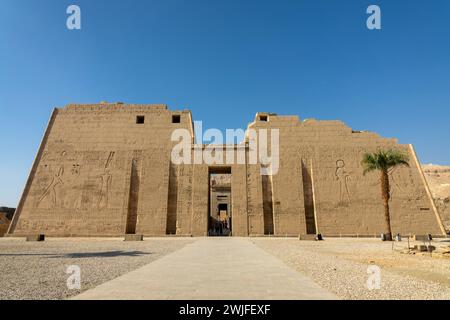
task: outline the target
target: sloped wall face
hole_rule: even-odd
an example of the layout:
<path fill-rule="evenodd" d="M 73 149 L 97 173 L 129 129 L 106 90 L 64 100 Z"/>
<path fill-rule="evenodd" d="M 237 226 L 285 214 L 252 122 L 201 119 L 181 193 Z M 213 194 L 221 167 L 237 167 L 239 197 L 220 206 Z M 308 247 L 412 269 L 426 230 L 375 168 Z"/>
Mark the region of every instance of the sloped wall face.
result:
<path fill-rule="evenodd" d="M 360 162 L 364 153 L 376 151 L 376 147 L 369 145 L 365 147 L 351 147 L 351 146 L 332 149 L 323 147 L 318 148 L 316 156 L 313 161 L 315 168 L 316 207 L 318 215 L 318 228 L 321 233 L 331 235 L 377 235 L 386 232 L 384 224 L 384 209 L 381 194 L 381 188 L 379 172 L 368 173 L 364 176 Z M 385 148 L 394 147 L 410 155 L 410 168 L 399 167 L 390 171 L 391 195 L 390 207 L 392 232 L 404 234 L 442 234 L 439 220 L 436 216 L 433 206 L 426 192 L 426 188 L 420 176 L 420 172 L 415 163 L 414 156 L 408 146 L 384 145 Z M 329 156 L 325 156 L 328 152 Z"/>
<path fill-rule="evenodd" d="M 354 132 L 340 121 L 319 121 L 311 120 L 300 122 L 295 119 L 271 116 L 268 122 L 255 122 L 253 128 L 279 129 L 280 139 L 280 166 L 277 174 L 272 176 L 273 210 L 275 235 L 304 234 L 311 230 L 330 236 L 348 235 L 375 236 L 385 232 L 384 223 L 384 209 L 381 197 L 381 189 L 378 171 L 364 176 L 361 161 L 364 153 L 373 152 L 380 148 L 385 149 L 396 148 L 404 151 L 410 158 L 410 168 L 400 167 L 390 171 L 391 190 L 392 198 L 390 202 L 392 232 L 404 234 L 427 234 L 442 235 L 444 232 L 429 194 L 412 147 L 408 145 L 398 145 L 394 139 L 384 139 L 375 134 L 366 132 Z M 306 220 L 311 224 L 311 216 L 315 216 L 315 226 L 306 226 Z M 303 173 L 310 175 L 303 178 Z"/>
<path fill-rule="evenodd" d="M 191 128 L 190 112 L 176 112 L 180 117 L 179 123 L 171 123 L 174 112 L 168 111 L 164 105 L 106 105 L 72 105 L 54 112 L 28 181 L 9 233 L 19 235 L 41 232 L 49 235 L 68 236 L 101 236 L 120 235 L 126 233 L 129 205 L 138 206 L 132 210 L 134 214 L 134 231 L 150 235 L 166 235 L 167 203 L 169 188 L 169 170 L 171 146 L 170 137 L 174 128 Z M 130 198 L 130 190 L 140 190 L 131 199 L 139 199 L 137 203 L 129 204 Z M 133 170 L 132 164 L 134 160 L 135 166 Z"/>
<path fill-rule="evenodd" d="M 392 191 L 391 208 L 392 232 L 404 234 L 426 234 L 443 235 L 444 231 L 412 147 L 407 145 L 398 145 L 395 140 L 382 138 L 373 133 L 354 132 L 340 121 L 299 121 L 297 117 L 271 115 L 250 124 L 248 129 L 256 129 L 258 143 L 260 133 L 267 129 L 268 145 L 267 156 L 274 156 L 271 137 L 276 129 L 279 136 L 279 161 L 268 166 L 269 176 L 261 176 L 261 169 L 268 167 L 259 161 L 252 162 L 252 150 L 248 143 L 236 145 L 235 159 L 225 164 L 176 164 L 171 161 L 171 151 L 176 142 L 170 141 L 174 129 L 187 129 L 188 139 L 192 139 L 192 119 L 189 111 L 170 111 L 163 105 L 137 105 L 102 104 L 98 105 L 70 105 L 63 109 L 55 109 L 52 115 L 20 201 L 9 230 L 9 234 L 22 235 L 39 232 L 52 236 L 118 236 L 127 232 L 148 235 L 164 235 L 168 234 L 206 236 L 208 230 L 209 172 L 224 165 L 231 173 L 232 235 L 240 236 L 271 234 L 287 236 L 319 232 L 327 236 L 351 235 L 374 236 L 384 232 L 384 213 L 378 172 L 365 175 L 360 163 L 364 153 L 379 149 L 399 148 L 410 155 L 410 168 L 396 168 L 389 173 Z M 190 145 L 192 160 L 196 151 L 204 151 L 205 146 Z M 237 162 L 237 150 L 244 150 L 246 162 Z"/>
<path fill-rule="evenodd" d="M 125 187 L 127 163 L 127 156 L 125 152 L 111 151 L 94 151 L 54 150 L 45 153 L 42 157 L 30 190 L 20 215 L 18 223 L 14 230 L 15 234 L 38 232 L 49 234 L 67 235 L 78 234 L 112 234 L 121 232 L 125 202 L 123 191 Z"/>

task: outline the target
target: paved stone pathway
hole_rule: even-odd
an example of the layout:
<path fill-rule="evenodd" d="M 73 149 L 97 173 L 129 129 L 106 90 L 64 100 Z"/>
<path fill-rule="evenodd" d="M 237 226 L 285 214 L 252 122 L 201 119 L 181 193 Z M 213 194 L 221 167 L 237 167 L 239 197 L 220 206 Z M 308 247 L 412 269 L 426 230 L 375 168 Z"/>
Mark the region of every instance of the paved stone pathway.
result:
<path fill-rule="evenodd" d="M 317 285 L 309 278 L 290 268 L 277 258 L 271 255 L 251 242 L 250 238 L 244 238 L 224 237 L 226 238 L 202 238 L 172 253 L 142 267 L 84 292 L 73 299 L 220 299 L 338 299 L 335 295 Z"/>

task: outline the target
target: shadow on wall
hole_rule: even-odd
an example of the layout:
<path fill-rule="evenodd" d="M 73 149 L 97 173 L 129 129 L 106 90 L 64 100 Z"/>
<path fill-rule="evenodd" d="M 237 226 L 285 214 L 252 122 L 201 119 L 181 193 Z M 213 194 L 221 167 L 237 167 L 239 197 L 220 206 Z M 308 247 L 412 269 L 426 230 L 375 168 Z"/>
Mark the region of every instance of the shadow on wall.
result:
<path fill-rule="evenodd" d="M 57 254 L 37 253 L 28 253 L 6 254 L 0 254 L 0 258 L 2 256 L 41 256 L 49 258 L 109 258 L 125 256 L 128 257 L 134 257 L 152 254 L 148 252 L 136 251 L 107 251 L 105 252 L 97 252 L 75 253 L 69 253 L 61 255 Z"/>

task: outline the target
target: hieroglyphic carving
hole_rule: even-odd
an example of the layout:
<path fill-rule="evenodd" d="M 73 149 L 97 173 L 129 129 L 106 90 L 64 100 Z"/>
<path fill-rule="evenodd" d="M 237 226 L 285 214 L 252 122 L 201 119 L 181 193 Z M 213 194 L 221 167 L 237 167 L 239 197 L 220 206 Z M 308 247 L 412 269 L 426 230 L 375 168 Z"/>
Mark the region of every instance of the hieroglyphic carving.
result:
<path fill-rule="evenodd" d="M 413 190 L 410 188 L 414 186 L 414 181 L 411 174 L 410 170 L 407 175 L 404 171 L 402 172 L 399 167 L 393 167 L 388 170 L 389 181 L 390 187 L 390 200 L 391 202 L 396 199 L 401 198 L 409 202 L 413 200 L 412 194 L 414 194 Z M 374 183 L 370 184 L 371 187 L 380 186 L 380 179 L 378 178 Z M 416 197 L 417 200 L 421 198 L 423 194 L 419 193 L 419 196 Z"/>
<path fill-rule="evenodd" d="M 64 204 L 64 208 L 71 209 L 80 210 L 82 207 L 82 196 L 83 182 L 81 176 L 81 166 L 77 163 L 73 163 L 71 167 L 70 174 L 66 179 L 65 188 L 66 191 L 69 191 L 66 196 L 66 200 Z"/>
<path fill-rule="evenodd" d="M 94 208 L 99 209 L 104 209 L 109 207 L 111 187 L 113 176 L 112 171 L 115 158 L 115 151 L 109 152 L 106 160 L 100 160 L 100 154 L 79 151 L 70 153 L 64 151 L 55 153 L 46 151 L 41 159 L 41 175 L 42 177 L 34 205 L 36 208 L 43 209 L 62 208 L 66 209 L 85 210 Z M 81 170 L 84 165 L 85 170 Z"/>
<path fill-rule="evenodd" d="M 388 173 L 389 177 L 390 185 L 390 200 L 400 197 L 405 197 L 407 201 L 412 201 L 411 187 L 415 185 L 411 175 L 411 173 L 408 169 L 408 176 L 405 172 L 401 172 L 399 167 L 395 167 L 390 169 Z M 423 195 L 421 195 L 416 198 L 419 198 Z"/>

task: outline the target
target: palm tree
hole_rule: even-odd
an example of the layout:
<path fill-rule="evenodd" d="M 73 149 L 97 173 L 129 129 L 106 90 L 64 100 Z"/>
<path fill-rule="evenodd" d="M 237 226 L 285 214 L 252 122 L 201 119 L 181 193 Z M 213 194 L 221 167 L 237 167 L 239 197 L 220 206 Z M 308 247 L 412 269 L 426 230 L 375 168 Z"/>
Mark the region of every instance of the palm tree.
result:
<path fill-rule="evenodd" d="M 379 170 L 380 174 L 381 189 L 385 215 L 386 240 L 391 241 L 392 239 L 392 234 L 390 222 L 390 212 L 389 208 L 390 192 L 389 171 L 395 167 L 400 166 L 405 166 L 409 167 L 409 156 L 397 150 L 390 149 L 386 151 L 380 150 L 374 153 L 368 153 L 364 154 L 363 159 L 361 163 L 364 169 L 363 175 L 369 172 Z"/>

